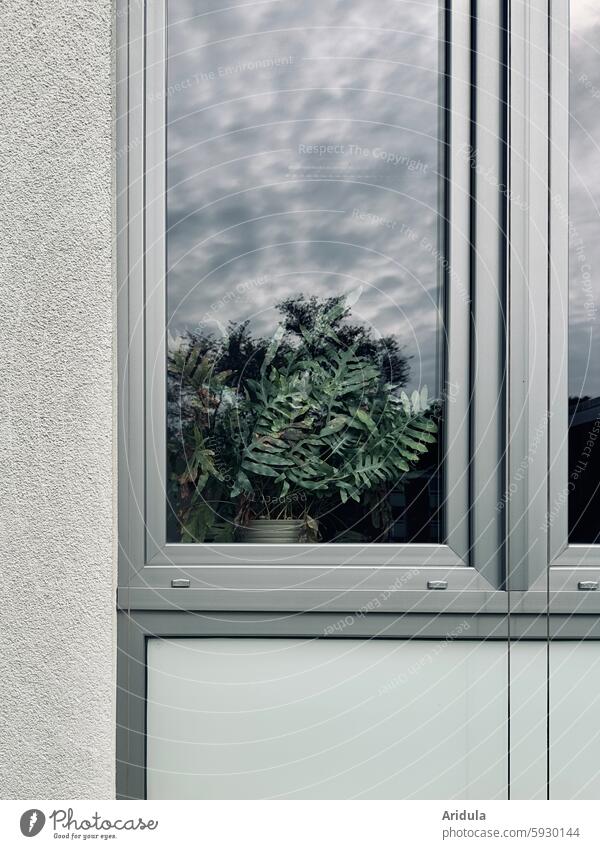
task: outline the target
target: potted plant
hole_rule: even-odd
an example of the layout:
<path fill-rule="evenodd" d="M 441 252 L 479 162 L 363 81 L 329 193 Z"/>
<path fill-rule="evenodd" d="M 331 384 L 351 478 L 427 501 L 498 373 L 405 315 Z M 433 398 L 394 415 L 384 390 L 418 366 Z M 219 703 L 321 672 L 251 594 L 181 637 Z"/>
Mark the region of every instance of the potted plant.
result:
<path fill-rule="evenodd" d="M 386 380 L 379 362 L 359 351 L 359 340 L 345 345 L 336 330 L 336 324 L 347 309 L 347 302 L 339 301 L 320 311 L 311 329 L 301 328 L 301 342 L 276 358 L 285 334 L 285 324 L 280 325 L 265 355 L 258 380 L 247 380 L 247 395 L 240 403 L 240 460 L 231 496 L 240 497 L 239 523 L 250 530 L 245 535 L 246 540 L 267 542 L 312 540 L 318 538 L 318 515 L 324 507 L 351 499 L 359 503 L 366 493 L 375 493 L 394 484 L 415 465 L 435 440 L 436 424 L 430 413 L 426 388 L 408 397 L 398 386 Z"/>
<path fill-rule="evenodd" d="M 225 355 L 211 356 L 197 345 L 193 357 L 188 349 L 172 358 L 172 374 L 186 388 L 188 413 L 179 415 L 181 436 L 185 432 L 185 450 L 178 455 L 184 466 L 173 474 L 179 490 L 179 518 L 187 538 L 205 538 L 209 529 L 213 539 L 238 538 L 248 542 L 289 543 L 319 539 L 319 516 L 351 500 L 375 510 L 398 480 L 416 466 L 435 439 L 437 425 L 425 388 L 408 396 L 402 389 L 404 361 L 397 357 L 393 369 L 362 330 L 342 324 L 352 305 L 340 297 L 322 302 L 299 300 L 285 304 L 286 316 L 269 342 L 251 341 L 238 333 L 237 343 L 244 339 L 246 367 L 238 371 Z"/>

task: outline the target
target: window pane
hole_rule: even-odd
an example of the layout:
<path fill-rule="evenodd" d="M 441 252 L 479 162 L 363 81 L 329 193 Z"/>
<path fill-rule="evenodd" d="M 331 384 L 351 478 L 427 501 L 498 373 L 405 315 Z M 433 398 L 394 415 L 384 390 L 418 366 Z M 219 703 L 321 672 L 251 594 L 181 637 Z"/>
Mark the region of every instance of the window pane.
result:
<path fill-rule="evenodd" d="M 600 439 L 600 337 L 598 333 L 598 312 L 600 261 L 600 152 L 597 145 L 600 134 L 600 8 L 595 0 L 571 0 L 570 116 L 570 213 L 569 228 L 570 250 L 569 323 L 569 519 L 570 541 L 576 543 L 600 543 Z"/>
<path fill-rule="evenodd" d="M 436 0 L 382 0 L 375 8 L 365 0 L 340 0 L 258 2 L 236 6 L 190 0 L 168 2 L 167 156 L 168 431 L 168 534 L 170 542 L 440 542 L 442 333 L 440 319 L 443 268 L 440 175 L 440 11 Z"/>

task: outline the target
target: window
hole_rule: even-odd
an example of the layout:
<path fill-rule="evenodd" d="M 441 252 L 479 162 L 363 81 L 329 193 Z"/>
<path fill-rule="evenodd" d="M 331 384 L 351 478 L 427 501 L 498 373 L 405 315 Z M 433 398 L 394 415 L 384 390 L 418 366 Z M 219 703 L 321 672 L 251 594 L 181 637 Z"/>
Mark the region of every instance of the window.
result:
<path fill-rule="evenodd" d="M 147 665 L 157 647 L 147 637 L 293 639 L 418 640 L 483 639 L 503 659 L 502 642 L 515 639 L 507 681 L 529 681 L 535 656 L 539 711 L 546 711 L 548 645 L 525 650 L 528 640 L 598 638 L 600 573 L 596 443 L 598 383 L 595 297 L 597 197 L 595 135 L 600 17 L 588 0 L 552 3 L 398 0 L 303 3 L 270 0 L 223 7 L 208 0 L 144 0 L 118 16 L 118 88 L 120 455 L 120 715 L 121 784 L 126 795 L 144 795 L 145 770 L 157 750 L 145 752 Z M 403 461 L 390 470 L 378 466 L 385 422 L 389 445 Z M 513 723 L 510 770 L 517 776 L 518 730 Z M 535 768 L 546 793 L 546 756 Z"/>
<path fill-rule="evenodd" d="M 597 288 L 595 277 L 596 253 L 594 233 L 598 222 L 598 194 L 594 180 L 597 153 L 591 143 L 591 134 L 595 132 L 595 89 L 596 63 L 594 57 L 600 43 L 598 12 L 585 0 L 573 0 L 570 4 L 561 4 L 554 10 L 549 31 L 551 48 L 549 118 L 550 123 L 549 222 L 549 317 L 550 339 L 548 350 L 549 382 L 549 484 L 546 520 L 540 526 L 543 533 L 547 531 L 551 566 L 550 586 L 558 590 L 594 590 L 599 584 L 600 548 L 597 544 L 598 466 L 596 443 L 599 429 L 597 408 L 597 343 L 595 323 Z"/>
<path fill-rule="evenodd" d="M 121 90 L 119 170 L 122 179 L 120 277 L 122 423 L 121 462 L 122 594 L 129 602 L 164 605 L 183 600 L 171 591 L 186 587 L 185 605 L 334 605 L 386 592 L 387 605 L 397 605 L 404 592 L 446 588 L 445 606 L 454 592 L 472 606 L 505 583 L 504 512 L 498 505 L 504 490 L 504 330 L 506 294 L 503 272 L 504 226 L 506 41 L 501 4 L 489 4 L 473 19 L 468 3 L 406 0 L 381 4 L 375 18 L 365 0 L 298 5 L 287 0 L 229 7 L 176 0 L 152 0 L 129 8 Z"/>
<path fill-rule="evenodd" d="M 166 104 L 167 174 L 166 218 L 168 369 L 167 537 L 169 542 L 224 542 L 441 543 L 441 445 L 443 376 L 444 192 L 444 126 L 441 102 L 445 55 L 438 0 L 384 0 L 374 20 L 370 3 L 296 3 L 289 1 L 222 8 L 221 4 L 168 3 Z"/>
<path fill-rule="evenodd" d="M 569 536 L 572 543 L 600 543 L 600 467 L 598 443 L 600 432 L 600 338 L 598 331 L 599 312 L 598 308 L 600 263 L 598 232 L 600 205 L 600 185 L 597 178 L 600 168 L 600 156 L 597 145 L 600 129 L 599 106 L 600 98 L 600 69 L 598 58 L 600 47 L 600 13 L 596 4 L 585 0 L 574 0 L 571 6 L 570 94 L 569 251 Z"/>

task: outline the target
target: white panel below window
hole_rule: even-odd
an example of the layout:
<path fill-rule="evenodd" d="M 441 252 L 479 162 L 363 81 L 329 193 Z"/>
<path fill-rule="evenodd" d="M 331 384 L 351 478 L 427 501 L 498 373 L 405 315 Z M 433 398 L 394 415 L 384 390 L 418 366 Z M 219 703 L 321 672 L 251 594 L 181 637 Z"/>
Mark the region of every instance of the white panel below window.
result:
<path fill-rule="evenodd" d="M 507 762 L 507 653 L 505 642 L 398 640 L 197 638 L 162 640 L 153 638 L 148 647 L 147 780 L 148 798 L 212 799 L 261 798 L 440 798 L 483 799 L 506 798 Z"/>
<path fill-rule="evenodd" d="M 550 795 L 551 799 L 600 799 L 600 730 L 598 719 L 600 708 L 600 643 L 596 641 L 583 642 L 573 641 L 553 641 L 550 646 Z"/>
<path fill-rule="evenodd" d="M 511 753 L 511 800 L 545 800 L 547 793 L 547 647 L 544 641 L 522 641 L 510 643 L 511 667 L 511 718 L 510 741 Z"/>

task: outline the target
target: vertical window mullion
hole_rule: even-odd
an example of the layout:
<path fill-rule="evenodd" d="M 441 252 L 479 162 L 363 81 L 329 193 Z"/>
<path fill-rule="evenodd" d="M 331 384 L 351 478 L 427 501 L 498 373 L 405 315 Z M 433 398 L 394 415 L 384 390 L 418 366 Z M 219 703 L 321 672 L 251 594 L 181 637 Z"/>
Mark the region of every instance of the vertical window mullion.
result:
<path fill-rule="evenodd" d="M 546 475 L 548 429 L 547 401 L 548 253 L 548 15 L 547 0 L 514 0 L 511 5 L 510 50 L 510 150 L 508 192 L 509 233 L 508 322 L 509 344 L 507 485 L 506 489 L 507 535 L 508 580 L 510 589 L 524 591 L 544 577 L 547 566 L 545 519 L 547 494 Z"/>
<path fill-rule="evenodd" d="M 468 422 L 470 342 L 469 336 L 470 322 L 469 318 L 470 298 L 469 286 L 470 254 L 469 220 L 470 216 L 470 168 L 468 155 L 469 135 L 471 66 L 470 41 L 470 0 L 458 0 L 447 12 L 448 67 L 449 83 L 446 89 L 448 101 L 446 110 L 447 118 L 447 200 L 448 272 L 446 276 L 445 316 L 447 340 L 447 368 L 445 400 L 446 444 L 445 456 L 446 470 L 446 542 L 467 564 L 469 556 L 469 433 Z"/>
<path fill-rule="evenodd" d="M 550 211 L 549 244 L 550 257 L 549 280 L 550 335 L 549 344 L 549 411 L 551 415 L 549 439 L 549 488 L 548 509 L 549 561 L 555 560 L 566 548 L 568 540 L 568 333 L 569 221 L 569 26 L 568 2 L 550 1 L 550 172 Z"/>
<path fill-rule="evenodd" d="M 472 2 L 473 24 L 472 49 L 474 66 L 473 93 L 473 134 L 471 156 L 472 181 L 471 334 L 471 553 L 473 565 L 495 586 L 499 586 L 503 577 L 504 512 L 498 508 L 504 487 L 504 332 L 505 328 L 504 195 L 500 188 L 504 182 L 504 111 L 503 96 L 504 24 L 501 3 Z"/>
<path fill-rule="evenodd" d="M 165 389 L 166 385 L 166 335 L 167 331 L 165 301 L 166 257 L 165 171 L 168 152 L 166 142 L 166 48 L 167 26 L 166 0 L 154 0 L 146 5 L 146 25 L 145 40 L 147 52 L 145 75 L 146 128 L 145 147 L 145 192 L 144 205 L 145 227 L 145 255 L 144 259 L 145 303 L 144 323 L 146 344 L 145 348 L 146 422 L 145 432 L 147 458 L 145 505 L 148 526 L 152 531 L 146 535 L 146 555 L 149 560 L 161 551 L 166 535 L 166 513 L 164 505 L 164 495 L 166 491 L 166 474 Z"/>

